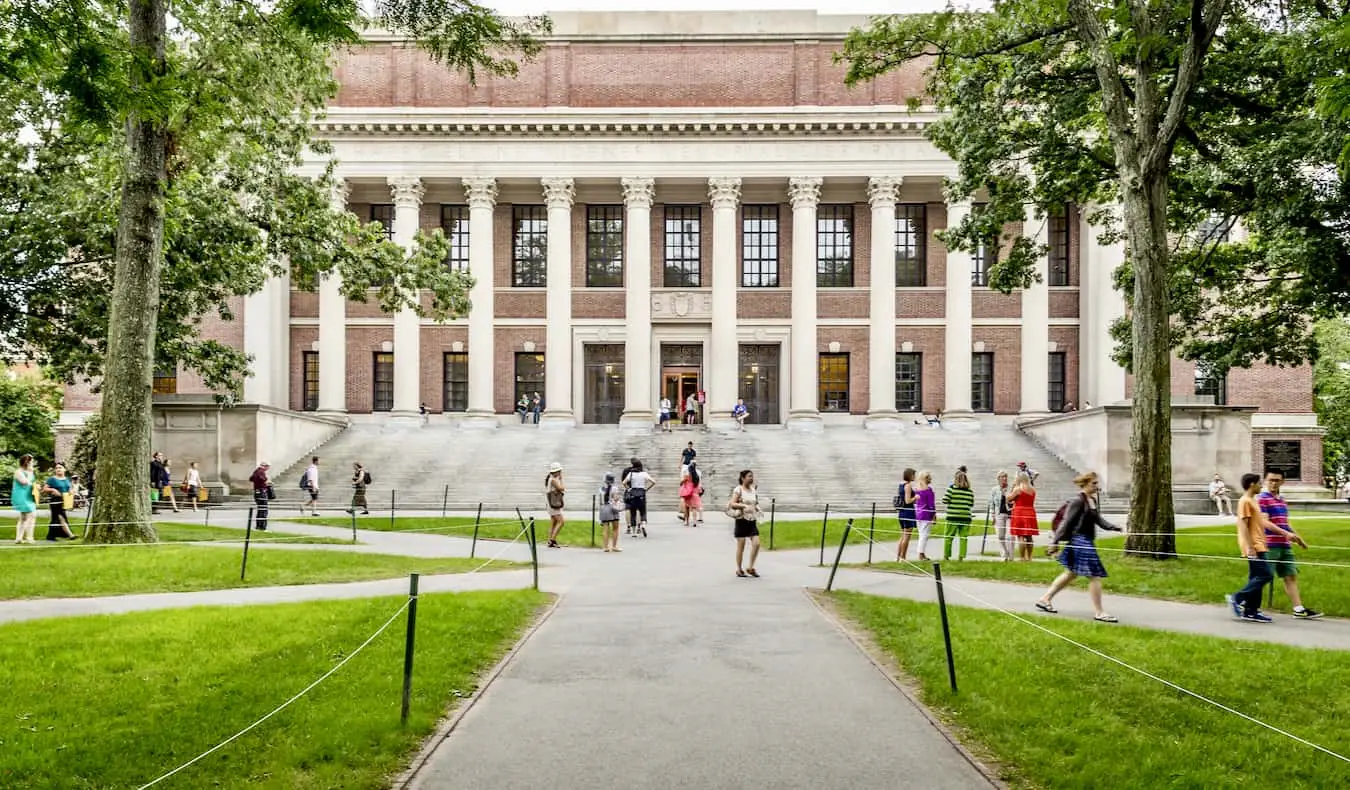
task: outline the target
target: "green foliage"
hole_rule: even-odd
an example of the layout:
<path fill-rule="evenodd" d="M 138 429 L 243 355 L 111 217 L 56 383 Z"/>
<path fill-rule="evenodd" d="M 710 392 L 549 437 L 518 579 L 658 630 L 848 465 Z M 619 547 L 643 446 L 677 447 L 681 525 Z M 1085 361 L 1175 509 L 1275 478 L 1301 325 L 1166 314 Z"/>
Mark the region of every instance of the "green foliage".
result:
<path fill-rule="evenodd" d="M 1333 479 L 1350 478 L 1350 324 L 1343 320 L 1331 320 L 1318 325 L 1316 333 L 1318 358 L 1314 368 L 1315 406 L 1321 424 L 1328 431 L 1323 438 L 1324 458 L 1324 475 Z"/>
<path fill-rule="evenodd" d="M 20 455 L 33 454 L 38 470 L 46 470 L 53 463 L 54 441 L 52 427 L 58 418 L 61 402 L 61 393 L 56 385 L 41 377 L 19 375 L 13 378 L 0 371 L 0 469 L 6 470 L 5 475 L 12 471 Z"/>
<path fill-rule="evenodd" d="M 102 419 L 100 414 L 94 413 L 88 417 L 79 432 L 74 443 L 69 457 L 66 461 L 70 474 L 80 476 L 87 484 L 94 472 L 97 460 L 98 444 L 98 433 L 100 429 Z"/>

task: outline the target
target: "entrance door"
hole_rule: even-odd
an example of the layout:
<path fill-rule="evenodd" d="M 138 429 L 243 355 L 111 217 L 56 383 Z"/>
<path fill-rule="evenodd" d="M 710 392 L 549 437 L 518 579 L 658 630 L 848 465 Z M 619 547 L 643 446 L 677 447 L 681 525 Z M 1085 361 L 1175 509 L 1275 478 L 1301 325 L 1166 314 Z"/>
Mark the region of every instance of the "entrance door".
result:
<path fill-rule="evenodd" d="M 776 424 L 780 423 L 779 402 L 780 385 L 779 370 L 781 346 L 777 344 L 742 344 L 739 350 L 740 364 L 739 387 L 739 397 L 743 399 L 749 412 L 747 422 L 754 424 Z"/>
<path fill-rule="evenodd" d="M 662 344 L 661 349 L 662 372 L 661 381 L 661 397 L 670 399 L 672 405 L 673 417 L 676 421 L 683 421 L 686 398 L 701 391 L 701 381 L 703 354 L 703 346 L 699 344 Z"/>
<path fill-rule="evenodd" d="M 625 346 L 616 344 L 585 344 L 584 349 L 584 404 L 583 421 L 589 424 L 618 424 L 625 407 L 625 381 L 624 360 Z"/>

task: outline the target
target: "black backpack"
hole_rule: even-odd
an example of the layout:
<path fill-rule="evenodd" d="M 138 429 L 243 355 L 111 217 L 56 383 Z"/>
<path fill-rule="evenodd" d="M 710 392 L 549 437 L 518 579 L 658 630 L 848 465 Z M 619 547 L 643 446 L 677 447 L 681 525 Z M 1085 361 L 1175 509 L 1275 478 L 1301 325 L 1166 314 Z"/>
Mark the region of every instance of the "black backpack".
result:
<path fill-rule="evenodd" d="M 372 482 L 372 477 L 369 471 L 364 471 L 363 478 L 363 485 L 370 485 Z"/>

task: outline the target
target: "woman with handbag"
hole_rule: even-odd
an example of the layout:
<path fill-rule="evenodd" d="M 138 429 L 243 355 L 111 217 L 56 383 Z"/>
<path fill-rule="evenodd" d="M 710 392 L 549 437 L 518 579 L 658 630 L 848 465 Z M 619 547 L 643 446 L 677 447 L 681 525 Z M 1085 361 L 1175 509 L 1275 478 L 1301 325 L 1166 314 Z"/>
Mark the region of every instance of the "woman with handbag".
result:
<path fill-rule="evenodd" d="M 599 494 L 600 504 L 599 519 L 602 523 L 603 537 L 603 551 L 608 552 L 619 552 L 623 551 L 618 547 L 619 529 L 619 523 L 623 509 L 623 505 L 620 488 L 616 483 L 615 475 L 611 472 L 606 472 Z"/>
<path fill-rule="evenodd" d="M 183 489 L 192 504 L 194 513 L 198 511 L 199 493 L 202 487 L 200 472 L 196 461 L 190 462 L 183 484 Z"/>
<path fill-rule="evenodd" d="M 564 524 L 563 511 L 565 500 L 565 487 L 563 483 L 563 467 L 555 461 L 550 467 L 545 482 L 546 502 L 550 519 L 550 529 L 548 537 L 547 546 L 560 549 L 557 538 Z"/>
<path fill-rule="evenodd" d="M 1050 554 L 1059 553 L 1058 561 L 1065 568 L 1035 605 L 1038 610 L 1048 613 L 1057 613 L 1051 601 L 1064 588 L 1079 576 L 1089 577 L 1089 594 L 1096 622 L 1117 623 L 1117 618 L 1105 612 L 1102 606 L 1102 579 L 1108 575 L 1095 548 L 1095 536 L 1097 528 L 1121 532 L 1121 528 L 1106 521 L 1100 514 L 1096 500 L 1099 487 L 1098 477 L 1095 472 L 1086 472 L 1073 480 L 1080 489 L 1080 494 L 1069 502 L 1065 515 L 1052 539 Z M 1060 551 L 1059 546 L 1067 542 L 1067 547 Z"/>
<path fill-rule="evenodd" d="M 760 537 L 757 523 L 760 515 L 757 491 L 754 475 L 751 470 L 742 470 L 739 475 L 739 484 L 733 491 L 731 499 L 726 508 L 726 514 L 734 520 L 734 536 L 736 540 L 736 576 L 742 578 L 759 577 L 755 565 L 760 547 Z M 751 546 L 748 567 L 742 567 L 747 540 Z"/>
<path fill-rule="evenodd" d="M 47 478 L 42 491 L 50 497 L 49 504 L 51 517 L 47 537 L 47 541 L 71 540 L 75 538 L 66 513 L 68 506 L 73 508 L 73 498 L 71 482 L 68 477 L 65 465 L 59 462 L 55 464 L 52 475 Z"/>
<path fill-rule="evenodd" d="M 686 527 L 696 526 L 695 513 L 702 511 L 702 505 L 699 491 L 700 487 L 695 466 L 691 463 L 685 470 L 681 482 L 679 492 L 682 504 L 683 522 Z"/>

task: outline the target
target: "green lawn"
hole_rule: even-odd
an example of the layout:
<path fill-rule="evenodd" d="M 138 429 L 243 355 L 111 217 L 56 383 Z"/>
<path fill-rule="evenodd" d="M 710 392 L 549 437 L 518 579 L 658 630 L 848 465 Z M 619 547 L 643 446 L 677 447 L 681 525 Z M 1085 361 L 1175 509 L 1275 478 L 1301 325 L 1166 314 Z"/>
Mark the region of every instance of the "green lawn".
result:
<path fill-rule="evenodd" d="M 358 529 L 381 531 L 417 531 L 454 537 L 472 538 L 474 518 L 458 516 L 436 517 L 396 517 L 392 522 L 387 514 L 383 516 L 357 516 L 356 521 Z M 522 532 L 519 521 L 512 519 L 483 519 L 480 525 L 479 540 L 513 540 Z M 590 520 L 567 520 L 558 542 L 566 546 L 590 546 L 591 524 Z M 316 524 L 351 529 L 351 517 L 321 517 L 290 520 L 297 523 Z M 536 517 L 536 530 L 541 546 L 546 541 L 549 524 L 548 517 Z M 601 526 L 596 523 L 596 547 L 601 543 Z M 285 520 L 274 518 L 278 522 Z"/>
<path fill-rule="evenodd" d="M 199 524 L 179 522 L 155 522 L 155 528 L 161 542 L 223 541 L 243 541 L 245 531 L 224 527 L 210 527 Z M 265 539 L 276 542 L 322 544 L 350 544 L 350 540 L 299 535 L 268 530 L 265 534 L 254 533 L 254 539 Z M 11 519 L 7 524 L 0 525 L 0 542 L 14 541 L 15 527 Z M 36 540 L 44 540 L 47 533 L 47 521 L 40 521 L 35 531 Z M 83 531 L 83 522 L 73 520 L 71 525 L 77 537 Z M 53 544 L 59 546 L 78 545 L 78 541 L 74 542 L 59 541 Z"/>
<path fill-rule="evenodd" d="M 247 726 L 310 684 L 359 646 L 404 603 L 398 597 L 260 606 L 208 608 L 45 620 L 0 626 L 0 661 L 6 669 L 7 691 L 0 700 L 0 786 L 12 788 L 136 788 L 185 762 Z M 548 596 L 528 591 L 426 595 L 419 602 L 413 696 L 408 726 L 400 727 L 400 699 L 405 627 L 402 617 L 346 666 L 301 699 L 248 734 L 156 787 L 174 788 L 383 788 L 405 765 L 445 712 L 475 690 L 479 676 L 509 648 Z"/>
<path fill-rule="evenodd" d="M 1124 547 L 1121 536 L 1108 532 L 1097 544 L 1110 576 L 1104 581 L 1107 593 L 1133 594 L 1223 606 L 1225 594 L 1236 591 L 1246 580 L 1246 563 L 1238 557 L 1235 528 L 1218 526 L 1193 529 L 1199 535 L 1178 531 L 1177 553 L 1215 556 L 1220 558 L 1182 557 L 1168 562 L 1126 557 L 1117 550 Z M 1313 549 L 1295 549 L 1297 561 L 1350 566 L 1350 519 L 1295 517 L 1293 524 Z M 1304 565 L 1299 569 L 1299 586 L 1305 605 L 1334 616 L 1350 616 L 1350 567 L 1341 568 Z M 1061 567 L 1038 549 L 1038 559 L 1031 563 L 977 561 L 943 563 L 945 574 L 1047 586 Z M 1276 579 L 1274 610 L 1289 611 L 1291 607 L 1280 580 Z M 871 567 L 889 570 L 913 570 L 911 566 L 892 563 L 876 563 Z M 941 551 L 931 544 L 930 556 L 941 556 Z"/>
<path fill-rule="evenodd" d="M 0 599 L 100 596 L 133 593 L 190 591 L 244 587 L 354 581 L 394 578 L 417 572 L 425 574 L 467 572 L 484 564 L 483 559 L 453 558 L 424 559 L 380 554 L 258 548 L 250 551 L 246 581 L 240 581 L 241 548 L 162 544 L 119 547 L 72 547 L 66 550 L 0 549 Z M 522 564 L 496 561 L 483 570 L 528 567 Z"/>
<path fill-rule="evenodd" d="M 918 680 L 924 702 L 960 730 L 962 739 L 978 753 L 992 755 L 1013 787 L 1133 789 L 1246 787 L 1255 788 L 1317 788 L 1346 787 L 1347 764 L 1118 666 L 999 613 L 956 607 L 949 608 L 960 694 L 950 694 L 937 605 L 840 592 L 831 597 L 847 616 L 861 624 L 908 675 Z M 1039 618 L 1057 632 L 1343 755 L 1350 752 L 1350 695 L 1333 690 L 1350 687 L 1350 663 L 1343 652 L 1310 650 L 1117 626 Z"/>

